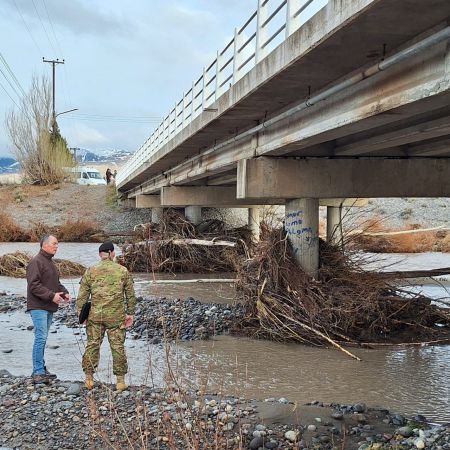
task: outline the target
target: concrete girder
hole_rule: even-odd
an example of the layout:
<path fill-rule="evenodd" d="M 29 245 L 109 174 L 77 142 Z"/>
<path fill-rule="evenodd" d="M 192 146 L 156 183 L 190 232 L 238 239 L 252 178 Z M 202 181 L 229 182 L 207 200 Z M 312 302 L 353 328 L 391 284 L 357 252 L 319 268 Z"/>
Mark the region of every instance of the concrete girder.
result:
<path fill-rule="evenodd" d="M 302 160 L 293 158 L 276 158 L 262 157 L 255 159 L 241 161 L 238 165 L 237 198 L 260 202 L 282 197 L 289 199 L 301 198 L 348 197 L 450 197 L 450 159 L 323 159 Z"/>
<path fill-rule="evenodd" d="M 136 204 L 136 208 L 147 208 L 160 207 L 161 205 L 160 195 L 151 195 L 139 194 L 141 195 L 136 195 L 135 200 Z"/>
<path fill-rule="evenodd" d="M 396 131 L 379 135 L 345 145 L 336 147 L 334 153 L 337 156 L 345 156 L 360 155 L 379 150 L 417 142 L 444 136 L 450 134 L 450 117 L 446 116 L 429 122 L 422 123 Z"/>
<path fill-rule="evenodd" d="M 183 207 L 188 206 L 219 207 L 241 207 L 245 208 L 255 206 L 250 202 L 236 199 L 236 187 L 210 186 L 171 186 L 161 188 L 161 205 L 165 207 Z M 284 204 L 284 200 L 274 199 L 270 204 Z"/>

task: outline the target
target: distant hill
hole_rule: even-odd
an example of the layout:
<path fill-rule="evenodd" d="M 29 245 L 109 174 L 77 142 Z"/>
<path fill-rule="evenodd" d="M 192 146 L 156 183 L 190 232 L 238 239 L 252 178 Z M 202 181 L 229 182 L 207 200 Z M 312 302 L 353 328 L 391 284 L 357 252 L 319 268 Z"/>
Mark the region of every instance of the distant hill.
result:
<path fill-rule="evenodd" d="M 0 157 L 0 173 L 13 173 L 18 171 L 19 169 L 19 165 L 15 159 L 11 157 Z"/>
<path fill-rule="evenodd" d="M 80 148 L 71 148 L 72 153 L 75 153 L 77 161 L 81 163 L 94 162 L 106 162 L 104 163 L 113 162 L 122 162 L 128 159 L 133 153 L 127 151 L 121 150 L 110 150 L 104 151 L 100 154 L 94 153 L 86 149 Z"/>
<path fill-rule="evenodd" d="M 131 152 L 120 150 L 110 150 L 102 152 L 102 154 L 97 154 L 86 149 L 78 148 L 71 148 L 70 151 L 76 154 L 76 158 L 79 163 L 97 162 L 98 163 L 110 163 L 114 162 L 118 163 L 122 163 L 128 159 L 132 154 Z M 19 163 L 13 157 L 0 157 L 0 173 L 17 173 L 20 169 Z"/>

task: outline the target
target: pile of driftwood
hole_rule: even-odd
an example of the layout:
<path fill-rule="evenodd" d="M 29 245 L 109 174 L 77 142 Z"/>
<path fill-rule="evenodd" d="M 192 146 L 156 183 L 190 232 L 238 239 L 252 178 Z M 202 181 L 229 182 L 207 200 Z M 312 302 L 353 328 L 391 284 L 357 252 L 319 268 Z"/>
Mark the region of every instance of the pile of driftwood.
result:
<path fill-rule="evenodd" d="M 29 254 L 21 252 L 14 252 L 16 253 L 6 254 L 0 257 L 0 275 L 18 278 L 26 278 L 26 268 L 32 257 Z M 57 267 L 59 272 L 62 277 L 83 275 L 86 269 L 83 265 L 66 260 L 58 259 L 53 259 L 53 260 Z"/>
<path fill-rule="evenodd" d="M 215 219 L 202 222 L 198 225 L 192 224 L 181 214 L 173 210 L 166 210 L 163 215 L 161 222 L 157 224 L 153 223 L 140 226 L 138 230 L 140 241 L 132 244 L 128 244 L 122 247 L 122 255 L 118 260 L 132 272 L 188 272 L 195 273 L 236 271 L 243 258 L 249 256 L 249 250 L 252 245 L 251 231 L 246 227 L 231 229 L 226 229 L 224 222 Z"/>
<path fill-rule="evenodd" d="M 341 346 L 349 344 L 392 342 L 408 342 L 439 339 L 446 330 L 446 337 L 450 336 L 450 313 L 432 304 L 428 298 L 402 291 L 384 277 L 361 269 L 361 264 L 338 249 L 324 242 L 320 244 L 321 262 L 318 280 L 314 280 L 301 270 L 295 260 L 284 231 L 261 225 L 261 239 L 254 251 L 254 257 L 243 265 L 238 274 L 238 287 L 247 306 L 247 316 L 238 326 L 239 331 L 258 337 L 284 341 L 293 341 L 316 345 L 334 345 L 357 359 Z"/>

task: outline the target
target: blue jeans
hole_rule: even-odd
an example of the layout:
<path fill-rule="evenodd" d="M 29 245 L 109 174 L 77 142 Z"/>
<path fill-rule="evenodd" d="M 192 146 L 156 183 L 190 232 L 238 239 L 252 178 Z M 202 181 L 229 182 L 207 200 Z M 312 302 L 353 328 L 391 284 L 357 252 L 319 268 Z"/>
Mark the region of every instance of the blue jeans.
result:
<path fill-rule="evenodd" d="M 41 375 L 45 374 L 46 367 L 45 369 L 44 351 L 48 334 L 52 321 L 53 313 L 45 310 L 31 310 L 30 312 L 34 327 L 34 342 L 32 354 L 33 368 L 33 375 Z"/>

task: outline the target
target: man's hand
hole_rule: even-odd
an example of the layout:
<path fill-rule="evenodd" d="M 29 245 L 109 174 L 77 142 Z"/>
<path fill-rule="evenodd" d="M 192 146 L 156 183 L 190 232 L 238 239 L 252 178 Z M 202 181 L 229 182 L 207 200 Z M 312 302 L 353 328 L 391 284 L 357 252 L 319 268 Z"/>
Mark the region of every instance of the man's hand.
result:
<path fill-rule="evenodd" d="M 63 292 L 58 292 L 60 293 L 55 293 L 55 294 L 52 300 L 55 304 L 59 305 L 60 303 L 65 301 L 64 297 L 65 293 Z"/>
<path fill-rule="evenodd" d="M 124 324 L 127 329 L 131 327 L 133 324 L 134 316 L 130 315 L 126 315 Z"/>

